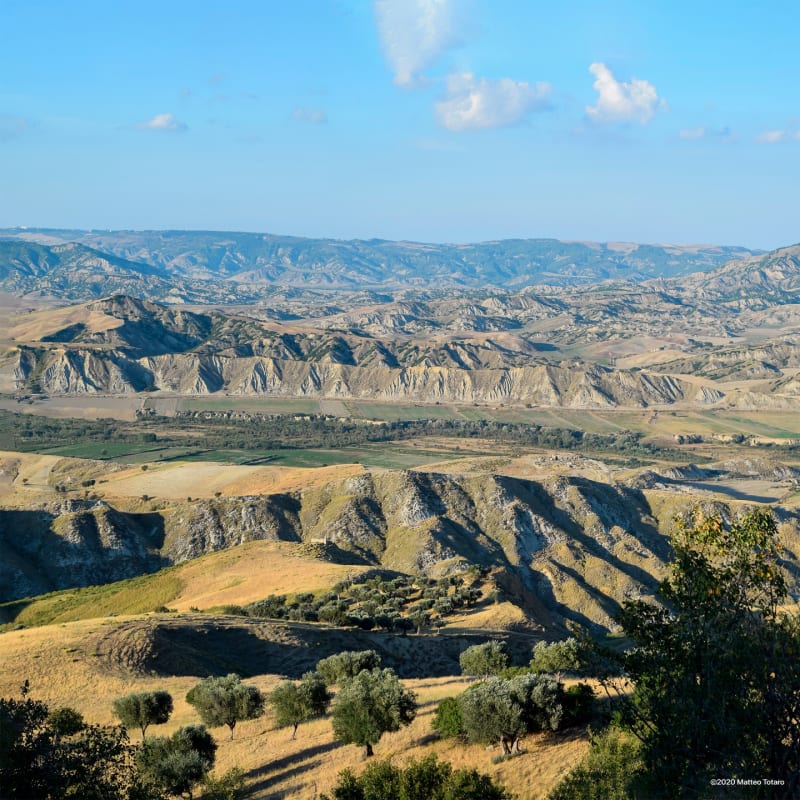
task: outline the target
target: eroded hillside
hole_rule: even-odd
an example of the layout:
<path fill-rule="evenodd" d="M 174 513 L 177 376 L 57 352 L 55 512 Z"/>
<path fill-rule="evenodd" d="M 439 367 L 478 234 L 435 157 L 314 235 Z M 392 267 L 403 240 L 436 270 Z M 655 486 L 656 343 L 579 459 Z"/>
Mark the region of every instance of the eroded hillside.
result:
<path fill-rule="evenodd" d="M 473 563 L 489 570 L 501 596 L 519 606 L 532 625 L 559 629 L 568 620 L 608 629 L 623 599 L 653 593 L 669 555 L 666 535 L 675 513 L 686 512 L 704 495 L 685 491 L 691 481 L 714 480 L 715 471 L 657 474 L 651 470 L 625 482 L 604 482 L 577 475 L 555 474 L 537 480 L 500 474 L 381 470 L 360 472 L 297 489 L 261 494 L 229 494 L 190 500 L 114 496 L 114 474 L 109 474 L 104 500 L 76 499 L 0 509 L 0 591 L 6 600 L 74 586 L 104 583 L 145 573 L 259 539 L 313 546 L 324 561 L 436 577 L 461 571 Z M 798 517 L 793 510 L 777 508 L 776 513 L 785 529 L 788 562 L 796 561 Z M 62 461 L 52 459 L 59 480 L 66 480 Z M 737 504 L 716 502 L 716 507 L 733 514 Z M 269 594 L 269 574 L 264 575 L 264 595 Z"/>

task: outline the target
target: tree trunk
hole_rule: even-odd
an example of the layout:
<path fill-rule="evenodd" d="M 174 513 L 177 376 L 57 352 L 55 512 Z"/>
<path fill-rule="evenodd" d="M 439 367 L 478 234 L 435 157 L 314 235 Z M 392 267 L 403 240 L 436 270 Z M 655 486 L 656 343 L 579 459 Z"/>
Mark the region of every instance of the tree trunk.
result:
<path fill-rule="evenodd" d="M 292 741 L 296 739 L 296 732 L 298 728 L 298 723 L 294 723 L 292 736 L 291 737 Z"/>
<path fill-rule="evenodd" d="M 500 740 L 504 756 L 505 755 L 509 755 L 511 751 L 509 746 L 508 739 L 504 736 Z"/>
<path fill-rule="evenodd" d="M 365 743 L 363 750 L 363 758 L 365 759 L 373 756 L 373 748 L 371 743 Z"/>
<path fill-rule="evenodd" d="M 229 723 L 230 733 L 229 740 L 233 740 L 234 738 L 234 731 L 236 723 L 235 722 L 231 723 L 233 724 Z"/>

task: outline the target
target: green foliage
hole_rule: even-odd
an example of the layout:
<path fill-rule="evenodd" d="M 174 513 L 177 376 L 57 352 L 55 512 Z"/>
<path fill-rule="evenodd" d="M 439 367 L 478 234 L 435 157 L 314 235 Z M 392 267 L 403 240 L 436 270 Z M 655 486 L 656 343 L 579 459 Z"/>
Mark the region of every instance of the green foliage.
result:
<path fill-rule="evenodd" d="M 372 755 L 372 746 L 378 742 L 384 732 L 395 731 L 414 720 L 416 713 L 416 694 L 403 688 L 393 669 L 375 669 L 361 671 L 342 685 L 336 697 L 333 712 L 333 729 L 336 736 L 341 742 L 357 744 L 364 747 L 366 756 Z"/>
<path fill-rule="evenodd" d="M 254 454 L 280 450 L 318 450 L 366 447 L 373 443 L 411 440 L 429 436 L 446 437 L 460 440 L 481 439 L 519 447 L 554 448 L 593 452 L 622 453 L 629 456 L 666 456 L 684 462 L 688 456 L 678 449 L 661 447 L 645 440 L 641 433 L 598 434 L 572 429 L 552 428 L 530 423 L 489 420 L 423 419 L 388 421 L 382 425 L 368 425 L 318 414 L 298 415 L 294 412 L 269 414 L 240 411 L 234 418 L 226 411 L 180 411 L 173 417 L 146 416 L 133 422 L 48 418 L 0 410 L 0 432 L 8 431 L 9 449 L 24 452 L 49 452 L 87 458 L 115 458 L 141 453 L 154 457 L 161 453 L 209 456 L 213 454 L 225 460 L 235 460 L 234 452 L 239 451 L 250 461 Z"/>
<path fill-rule="evenodd" d="M 459 698 L 465 734 L 470 741 L 491 743 L 500 742 L 505 755 L 518 751 L 520 736 L 530 732 L 558 729 L 564 713 L 560 700 L 559 684 L 550 676 L 527 674 L 507 680 L 494 677 L 470 687 Z"/>
<path fill-rule="evenodd" d="M 372 762 L 358 778 L 348 769 L 339 774 L 339 779 L 330 796 L 323 794 L 319 800 L 511 800 L 511 796 L 488 776 L 466 769 L 453 770 L 449 763 L 439 761 L 434 753 L 418 761 L 411 759 L 402 769 L 387 761 Z"/>
<path fill-rule="evenodd" d="M 147 728 L 152 724 L 163 724 L 167 722 L 173 710 L 173 699 L 167 691 L 154 691 L 150 692 L 133 693 L 117 699 L 113 701 L 112 706 L 114 713 L 126 728 L 138 727 L 141 731 L 143 740 L 145 737 Z"/>
<path fill-rule="evenodd" d="M 463 719 L 460 703 L 458 697 L 447 697 L 442 700 L 438 706 L 433 720 L 431 724 L 432 728 L 445 738 L 455 737 L 464 734 Z"/>
<path fill-rule="evenodd" d="M 363 670 L 371 670 L 381 667 L 381 658 L 375 650 L 365 650 L 363 651 L 345 651 L 320 660 L 317 664 L 316 669 L 328 686 L 339 684 L 354 677 Z"/>
<path fill-rule="evenodd" d="M 255 602 L 245 606 L 245 610 L 250 616 L 272 618 L 282 618 L 286 617 L 288 610 L 286 606 L 286 597 L 282 595 L 271 595 L 263 600 Z"/>
<path fill-rule="evenodd" d="M 0 698 L 0 794 L 4 800 L 22 800 L 72 797 L 88 800 L 127 800 L 129 791 L 136 781 L 131 749 L 124 729 L 85 724 L 80 714 L 72 709 L 64 708 L 50 712 L 46 704 L 27 698 L 27 683 L 21 700 Z"/>
<path fill-rule="evenodd" d="M 534 646 L 530 667 L 534 672 L 559 674 L 566 671 L 576 671 L 582 668 L 585 660 L 581 644 L 574 636 L 565 640 L 548 643 L 541 641 Z"/>
<path fill-rule="evenodd" d="M 434 608 L 439 615 L 450 615 L 459 609 L 473 606 L 480 599 L 481 593 L 476 587 L 462 588 L 463 580 L 457 576 L 441 579 L 436 586 L 427 586 L 425 579 L 413 579 L 407 576 L 397 576 L 391 580 L 376 575 L 363 578 L 361 582 L 348 581 L 337 584 L 335 592 L 327 592 L 315 598 L 312 593 L 298 593 L 289 605 L 283 596 L 271 596 L 243 608 L 248 615 L 308 621 L 320 621 L 344 627 L 358 627 L 365 630 L 378 628 L 403 632 L 416 628 L 418 632 L 430 621 L 426 611 Z"/>
<path fill-rule="evenodd" d="M 233 767 L 218 778 L 208 775 L 204 778 L 202 786 L 202 800 L 237 800 L 242 797 L 245 784 L 245 776 L 243 770 L 237 767 Z"/>
<path fill-rule="evenodd" d="M 641 741 L 644 771 L 654 796 L 667 793 L 672 797 L 702 797 L 713 794 L 709 780 L 760 775 L 785 781 L 784 788 L 747 796 L 793 797 L 800 774 L 800 732 L 796 722 L 800 708 L 800 626 L 797 619 L 782 614 L 779 609 L 786 596 L 786 584 L 780 566 L 776 526 L 769 510 L 756 510 L 729 524 L 715 516 L 681 525 L 673 539 L 675 557 L 669 578 L 660 586 L 664 606 L 641 601 L 626 603 L 620 621 L 635 646 L 622 657 L 622 666 L 636 687 L 632 697 L 620 692 L 625 722 Z"/>
<path fill-rule="evenodd" d="M 60 707 L 48 713 L 47 724 L 55 736 L 60 737 L 74 736 L 84 729 L 86 725 L 84 718 L 78 711 L 70 707 Z"/>
<path fill-rule="evenodd" d="M 560 699 L 563 710 L 563 718 L 562 723 L 564 727 L 588 724 L 591 720 L 594 708 L 595 694 L 591 686 L 585 683 L 578 683 L 561 691 Z"/>
<path fill-rule="evenodd" d="M 152 737 L 144 741 L 141 748 L 136 754 L 136 761 L 144 786 L 148 789 L 164 792 L 169 795 L 182 795 L 191 792 L 192 788 L 204 779 L 213 766 L 217 747 L 211 735 L 203 725 L 182 726 L 171 737 Z"/>
<path fill-rule="evenodd" d="M 268 699 L 274 710 L 276 719 L 276 724 L 280 727 L 293 726 L 292 738 L 295 738 L 298 725 L 308 720 L 322 716 L 326 713 L 331 699 L 326 683 L 318 672 L 309 672 L 304 674 L 299 684 L 289 681 L 281 682 L 271 693 Z"/>
<path fill-rule="evenodd" d="M 228 725 L 232 740 L 237 722 L 256 718 L 262 715 L 264 710 L 264 697 L 257 687 L 242 683 L 238 675 L 230 674 L 225 677 L 209 677 L 198 684 L 187 693 L 186 699 L 189 704 L 195 707 L 203 722 L 212 727 Z"/>
<path fill-rule="evenodd" d="M 647 800 L 648 795 L 636 787 L 643 766 L 640 754 L 641 744 L 635 737 L 615 727 L 611 727 L 599 735 L 591 735 L 591 748 L 580 764 L 553 789 L 548 796 L 548 800 L 636 800 Z"/>
<path fill-rule="evenodd" d="M 508 658 L 503 643 L 492 641 L 472 646 L 460 653 L 459 662 L 463 674 L 478 677 L 485 677 L 497 674 L 508 666 Z"/>

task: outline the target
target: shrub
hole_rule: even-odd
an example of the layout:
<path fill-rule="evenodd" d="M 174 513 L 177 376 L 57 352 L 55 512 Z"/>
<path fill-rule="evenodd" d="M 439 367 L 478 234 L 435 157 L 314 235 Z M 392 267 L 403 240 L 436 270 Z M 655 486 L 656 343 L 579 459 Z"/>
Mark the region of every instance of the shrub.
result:
<path fill-rule="evenodd" d="M 463 769 L 453 770 L 449 763 L 439 761 L 434 753 L 418 761 L 411 759 L 402 769 L 387 761 L 380 761 L 370 764 L 359 777 L 349 770 L 342 771 L 331 795 L 321 795 L 320 800 L 511 800 L 511 796 L 488 776 L 473 770 Z"/>
<path fill-rule="evenodd" d="M 463 720 L 460 703 L 458 697 L 449 697 L 442 700 L 438 706 L 432 724 L 432 728 L 445 738 L 455 737 L 464 734 Z"/>
<path fill-rule="evenodd" d="M 631 735 L 623 732 L 617 728 L 613 727 L 600 734 L 591 736 L 591 748 L 579 765 L 558 784 L 548 795 L 548 800 L 574 800 L 578 798 L 585 800 L 632 800 L 636 798 L 645 799 L 649 794 L 636 792 L 635 785 L 643 767 L 640 755 L 641 744 Z"/>
<path fill-rule="evenodd" d="M 585 683 L 578 683 L 561 692 L 561 702 L 563 709 L 563 726 L 568 727 L 574 725 L 585 725 L 591 721 L 595 698 L 595 694 L 591 686 Z"/>

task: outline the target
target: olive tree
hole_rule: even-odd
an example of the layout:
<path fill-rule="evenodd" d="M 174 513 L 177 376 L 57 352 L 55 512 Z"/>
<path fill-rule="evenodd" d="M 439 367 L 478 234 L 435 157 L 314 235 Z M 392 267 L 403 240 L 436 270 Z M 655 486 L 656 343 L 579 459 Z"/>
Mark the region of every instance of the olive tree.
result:
<path fill-rule="evenodd" d="M 533 671 L 539 673 L 554 673 L 559 680 L 562 672 L 580 670 L 584 664 L 584 656 L 582 644 L 574 636 L 564 640 L 548 643 L 541 641 L 534 646 L 530 666 Z"/>
<path fill-rule="evenodd" d="M 381 667 L 381 658 L 375 650 L 365 650 L 363 651 L 345 651 L 320 660 L 317 664 L 317 670 L 327 685 L 341 684 L 348 679 L 355 677 L 361 671 L 375 669 Z"/>
<path fill-rule="evenodd" d="M 257 687 L 242 683 L 239 676 L 233 673 L 223 677 L 209 677 L 192 688 L 186 695 L 187 702 L 195 708 L 204 723 L 212 727 L 227 725 L 230 730 L 230 739 L 234 738 L 234 730 L 237 722 L 257 718 L 264 713 L 264 697 Z"/>
<path fill-rule="evenodd" d="M 505 755 L 519 751 L 519 740 L 525 733 L 558 729 L 563 714 L 558 683 L 549 676 L 526 674 L 508 680 L 492 677 L 467 689 L 459 698 L 464 732 L 470 741 L 492 743 L 499 742 Z"/>
<path fill-rule="evenodd" d="M 191 795 L 193 786 L 203 780 L 214 764 L 217 745 L 203 724 L 180 727 L 171 737 L 153 737 L 143 742 L 141 749 L 136 753 L 136 763 L 143 783 L 148 789 L 165 792 L 170 795 Z"/>
<path fill-rule="evenodd" d="M 112 706 L 114 713 L 126 728 L 138 727 L 141 731 L 142 739 L 145 739 L 147 728 L 152 724 L 163 724 L 167 722 L 173 710 L 173 698 L 167 691 L 154 691 L 129 694 L 113 701 Z"/>
<path fill-rule="evenodd" d="M 276 724 L 280 727 L 293 726 L 292 739 L 295 738 L 299 724 L 311 719 L 322 716 L 326 713 L 331 700 L 331 696 L 321 675 L 317 672 L 309 672 L 304 674 L 299 684 L 289 681 L 281 682 L 269 695 L 268 700 L 274 710 L 276 718 Z"/>
<path fill-rule="evenodd" d="M 333 710 L 333 730 L 337 738 L 346 744 L 351 743 L 364 747 L 364 758 L 373 755 L 373 745 L 377 743 L 384 732 L 398 731 L 401 726 L 411 723 L 416 716 L 416 695 L 403 687 L 393 669 L 375 669 L 362 671 L 344 683 L 337 694 Z"/>
<path fill-rule="evenodd" d="M 486 677 L 497 674 L 508 666 L 508 658 L 503 643 L 492 641 L 466 648 L 460 655 L 459 661 L 463 674 L 476 677 Z"/>

